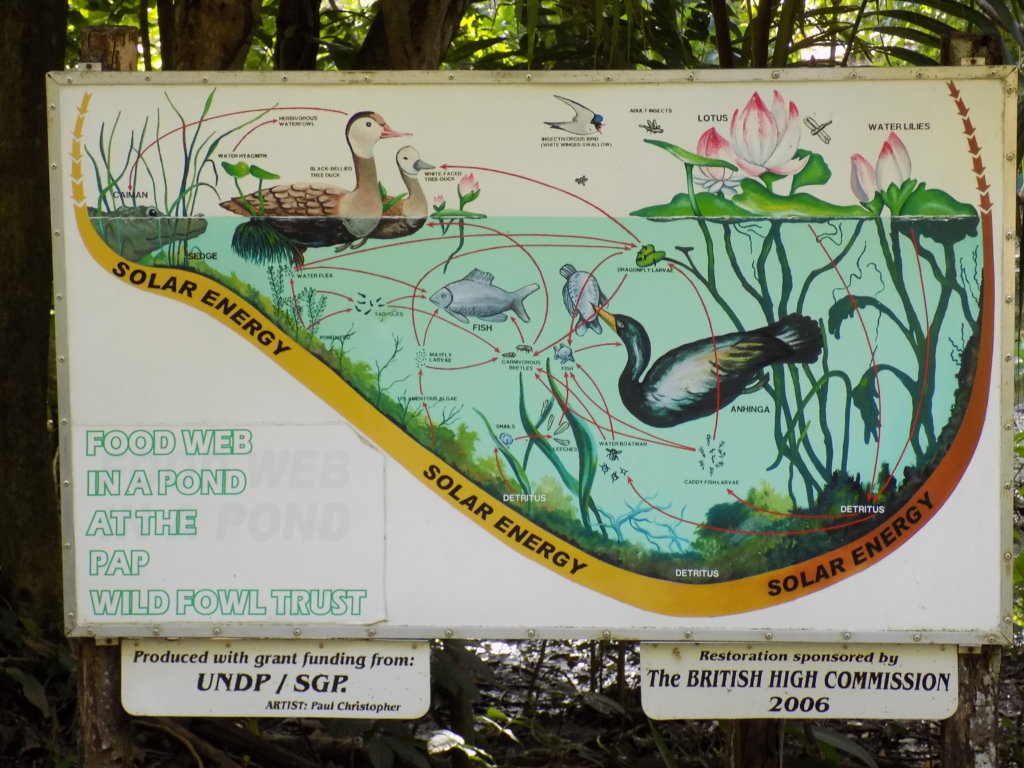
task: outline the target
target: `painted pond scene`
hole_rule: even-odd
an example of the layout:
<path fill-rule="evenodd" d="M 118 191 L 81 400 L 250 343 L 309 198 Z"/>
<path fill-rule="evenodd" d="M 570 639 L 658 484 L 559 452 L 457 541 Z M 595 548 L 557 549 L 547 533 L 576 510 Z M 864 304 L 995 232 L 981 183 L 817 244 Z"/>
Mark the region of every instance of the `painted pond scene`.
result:
<path fill-rule="evenodd" d="M 280 364 L 299 349 L 335 384 L 314 391 L 352 421 L 461 513 L 482 523 L 481 500 L 617 572 L 690 588 L 771 577 L 750 607 L 827 586 L 890 554 L 940 510 L 974 451 L 991 375 L 993 262 L 987 153 L 995 155 L 957 83 L 936 81 L 933 98 L 886 121 L 859 113 L 815 83 L 724 84 L 694 101 L 684 87 L 606 90 L 590 85 L 518 88 L 504 95 L 480 86 L 421 88 L 415 104 L 398 99 L 387 87 L 297 87 L 293 101 L 269 104 L 257 88 L 142 91 L 150 107 L 143 121 L 109 101 L 84 98 L 71 137 L 72 187 L 92 256 L 130 289 L 190 303 Z M 732 611 L 690 603 L 683 593 L 644 607 L 676 615 Z M 434 458 L 404 460 L 406 444 Z M 504 529 L 508 545 L 533 548 Z"/>

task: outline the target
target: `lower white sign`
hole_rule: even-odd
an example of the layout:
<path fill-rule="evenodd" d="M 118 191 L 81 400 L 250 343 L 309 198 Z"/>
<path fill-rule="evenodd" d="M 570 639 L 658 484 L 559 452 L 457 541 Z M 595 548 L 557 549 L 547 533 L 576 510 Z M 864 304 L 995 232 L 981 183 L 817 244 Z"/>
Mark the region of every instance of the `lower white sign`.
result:
<path fill-rule="evenodd" d="M 642 707 L 647 715 L 655 719 L 749 718 L 942 719 L 951 716 L 957 708 L 957 646 L 898 645 L 764 644 L 716 643 L 667 644 L 653 643 L 640 645 Z"/>
<path fill-rule="evenodd" d="M 131 714 L 149 716 L 193 716 L 330 717 L 416 719 L 428 711 L 430 698 L 430 651 L 428 642 L 325 640 L 188 640 L 124 639 L 122 643 L 122 705 Z"/>

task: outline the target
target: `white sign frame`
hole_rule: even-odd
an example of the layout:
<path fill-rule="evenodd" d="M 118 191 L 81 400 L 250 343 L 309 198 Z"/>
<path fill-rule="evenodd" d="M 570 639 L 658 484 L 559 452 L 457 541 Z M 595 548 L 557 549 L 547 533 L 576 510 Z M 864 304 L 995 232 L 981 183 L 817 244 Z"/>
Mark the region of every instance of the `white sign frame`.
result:
<path fill-rule="evenodd" d="M 642 73 L 500 73 L 132 74 L 69 72 L 49 76 L 56 299 L 67 632 L 79 636 L 402 638 L 435 637 L 611 637 L 650 640 L 788 640 L 834 642 L 1010 643 L 1011 498 L 1012 299 L 1008 275 L 1012 275 L 1015 78 L 1012 68 L 979 68 Z M 268 433 L 277 427 L 350 429 L 351 422 L 324 401 L 324 388 L 309 388 L 268 362 L 268 353 L 238 344 L 248 315 L 217 325 L 180 301 L 158 301 L 124 284 L 153 280 L 143 267 L 123 266 L 118 280 L 82 260 L 83 147 L 91 136 L 84 96 L 125 92 L 119 103 L 125 110 L 140 94 L 154 103 L 177 89 L 201 88 L 252 94 L 280 88 L 339 89 L 349 102 L 396 104 L 394 93 L 465 87 L 543 89 L 545 114 L 555 121 L 561 92 L 655 86 L 681 94 L 708 85 L 757 91 L 870 87 L 877 93 L 914 83 L 944 85 L 955 81 L 967 88 L 993 86 L 1002 98 L 998 120 L 974 118 L 989 139 L 984 159 L 996 184 L 992 190 L 993 285 L 985 288 L 992 300 L 990 381 L 984 413 L 978 416 L 978 451 L 927 526 L 916 531 L 912 502 L 901 513 L 914 534 L 896 553 L 864 569 L 850 549 L 842 560 L 776 572 L 749 607 L 732 612 L 714 607 L 673 613 L 628 601 L 626 583 L 604 589 L 601 578 L 586 587 L 571 577 L 602 564 L 538 530 L 521 532 L 515 545 L 508 542 L 518 523 L 479 500 L 476 488 L 424 463 L 415 472 L 357 427 L 357 440 L 380 458 L 385 488 L 373 510 L 386 520 L 383 586 L 385 609 L 369 620 L 345 622 L 302 615 L 236 618 L 223 614 L 189 621 L 163 616 L 109 618 L 84 611 L 83 562 L 89 562 L 83 531 L 80 486 L 87 470 L 82 442 L 86 430 L 229 429 Z M 203 344 L 173 345 L 174 357 L 143 349 L 138 325 L 122 318 L 147 318 L 155 330 L 174 330 L 174 339 L 201 339 Z M 126 397 L 110 392 L 110 373 L 140 359 L 130 378 L 137 391 Z M 244 395 L 225 389 L 232 369 L 251 371 Z M 188 393 L 198 371 L 209 373 L 212 386 L 195 398 Z M 882 551 L 903 535 L 889 526 Z M 705 578 L 701 573 L 683 568 L 684 578 Z M 773 592 L 786 600 L 766 601 Z M 849 514 L 867 514 L 857 505 Z"/>

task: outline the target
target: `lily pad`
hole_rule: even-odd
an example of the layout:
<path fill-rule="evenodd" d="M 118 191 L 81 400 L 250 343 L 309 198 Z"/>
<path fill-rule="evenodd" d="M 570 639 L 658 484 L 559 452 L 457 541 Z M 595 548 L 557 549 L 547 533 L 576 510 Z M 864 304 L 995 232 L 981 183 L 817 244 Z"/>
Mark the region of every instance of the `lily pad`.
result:
<path fill-rule="evenodd" d="M 824 159 L 820 154 L 801 149 L 796 151 L 796 156 L 801 158 L 808 157 L 808 161 L 804 168 L 794 175 L 791 188 L 794 192 L 800 187 L 812 185 L 823 185 L 831 179 L 832 173 Z"/>
<path fill-rule="evenodd" d="M 724 160 L 702 156 L 688 151 L 671 143 L 653 139 L 644 139 L 645 142 L 661 148 L 665 150 L 678 159 L 686 163 L 698 166 L 709 167 L 719 167 L 728 169 L 734 171 L 738 170 L 737 166 Z"/>
<path fill-rule="evenodd" d="M 262 168 L 256 165 L 251 165 L 249 168 L 249 173 L 254 177 L 263 180 L 274 180 L 281 179 L 279 175 Z"/>
<path fill-rule="evenodd" d="M 678 193 L 668 203 L 652 205 L 633 211 L 631 215 L 654 220 L 664 220 L 695 216 L 689 197 L 686 193 Z M 696 198 L 701 215 L 708 217 L 750 217 L 750 213 L 732 203 L 722 196 L 709 193 L 697 193 Z"/>
<path fill-rule="evenodd" d="M 484 214 L 475 212 L 471 212 L 459 209 L 444 209 L 431 214 L 431 218 L 440 220 L 451 219 L 455 220 L 460 219 L 484 219 L 488 217 Z"/>
<path fill-rule="evenodd" d="M 925 216 L 974 217 L 978 214 L 972 206 L 958 201 L 944 191 L 935 189 L 927 189 L 925 184 L 921 183 L 904 202 L 900 214 L 907 216 Z"/>
<path fill-rule="evenodd" d="M 730 199 L 720 195 L 708 193 L 697 193 L 696 198 L 700 215 L 708 218 L 725 217 L 817 218 L 866 218 L 868 214 L 864 207 L 857 205 L 841 206 L 826 202 L 806 193 L 787 195 L 777 195 L 755 180 L 745 179 L 741 181 L 741 192 Z M 652 219 L 665 219 L 695 216 L 686 193 L 679 193 L 668 203 L 650 206 L 633 211 L 631 215 Z"/>
<path fill-rule="evenodd" d="M 741 183 L 741 192 L 733 198 L 733 203 L 741 207 L 750 214 L 778 217 L 851 218 L 849 217 L 863 218 L 865 214 L 863 207 L 856 205 L 843 206 L 830 203 L 805 193 L 799 193 L 788 195 L 777 195 L 751 179 L 744 179 Z"/>
<path fill-rule="evenodd" d="M 247 177 L 251 169 L 250 168 L 249 164 L 243 161 L 234 164 L 222 161 L 221 165 L 228 174 L 233 177 L 238 179 Z"/>

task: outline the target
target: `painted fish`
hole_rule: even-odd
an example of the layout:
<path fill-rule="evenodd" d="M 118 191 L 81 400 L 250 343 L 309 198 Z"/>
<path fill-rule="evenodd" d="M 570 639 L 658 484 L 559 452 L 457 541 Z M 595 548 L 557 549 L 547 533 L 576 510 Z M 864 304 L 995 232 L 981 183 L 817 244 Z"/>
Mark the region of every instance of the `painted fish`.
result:
<path fill-rule="evenodd" d="M 492 284 L 494 275 L 474 268 L 461 280 L 450 283 L 436 292 L 430 297 L 430 301 L 462 322 L 467 323 L 470 316 L 491 322 L 499 322 L 507 320 L 505 312 L 512 309 L 523 322 L 530 322 L 522 301 L 539 288 L 539 284 L 529 284 L 512 293 Z"/>
<path fill-rule="evenodd" d="M 577 335 L 583 335 L 588 328 L 598 334 L 602 334 L 602 326 L 596 310 L 606 304 L 608 300 L 603 293 L 597 280 L 592 274 L 578 271 L 570 264 L 566 264 L 560 268 L 560 274 L 566 281 L 562 293 L 566 309 L 576 326 L 574 330 Z"/>

